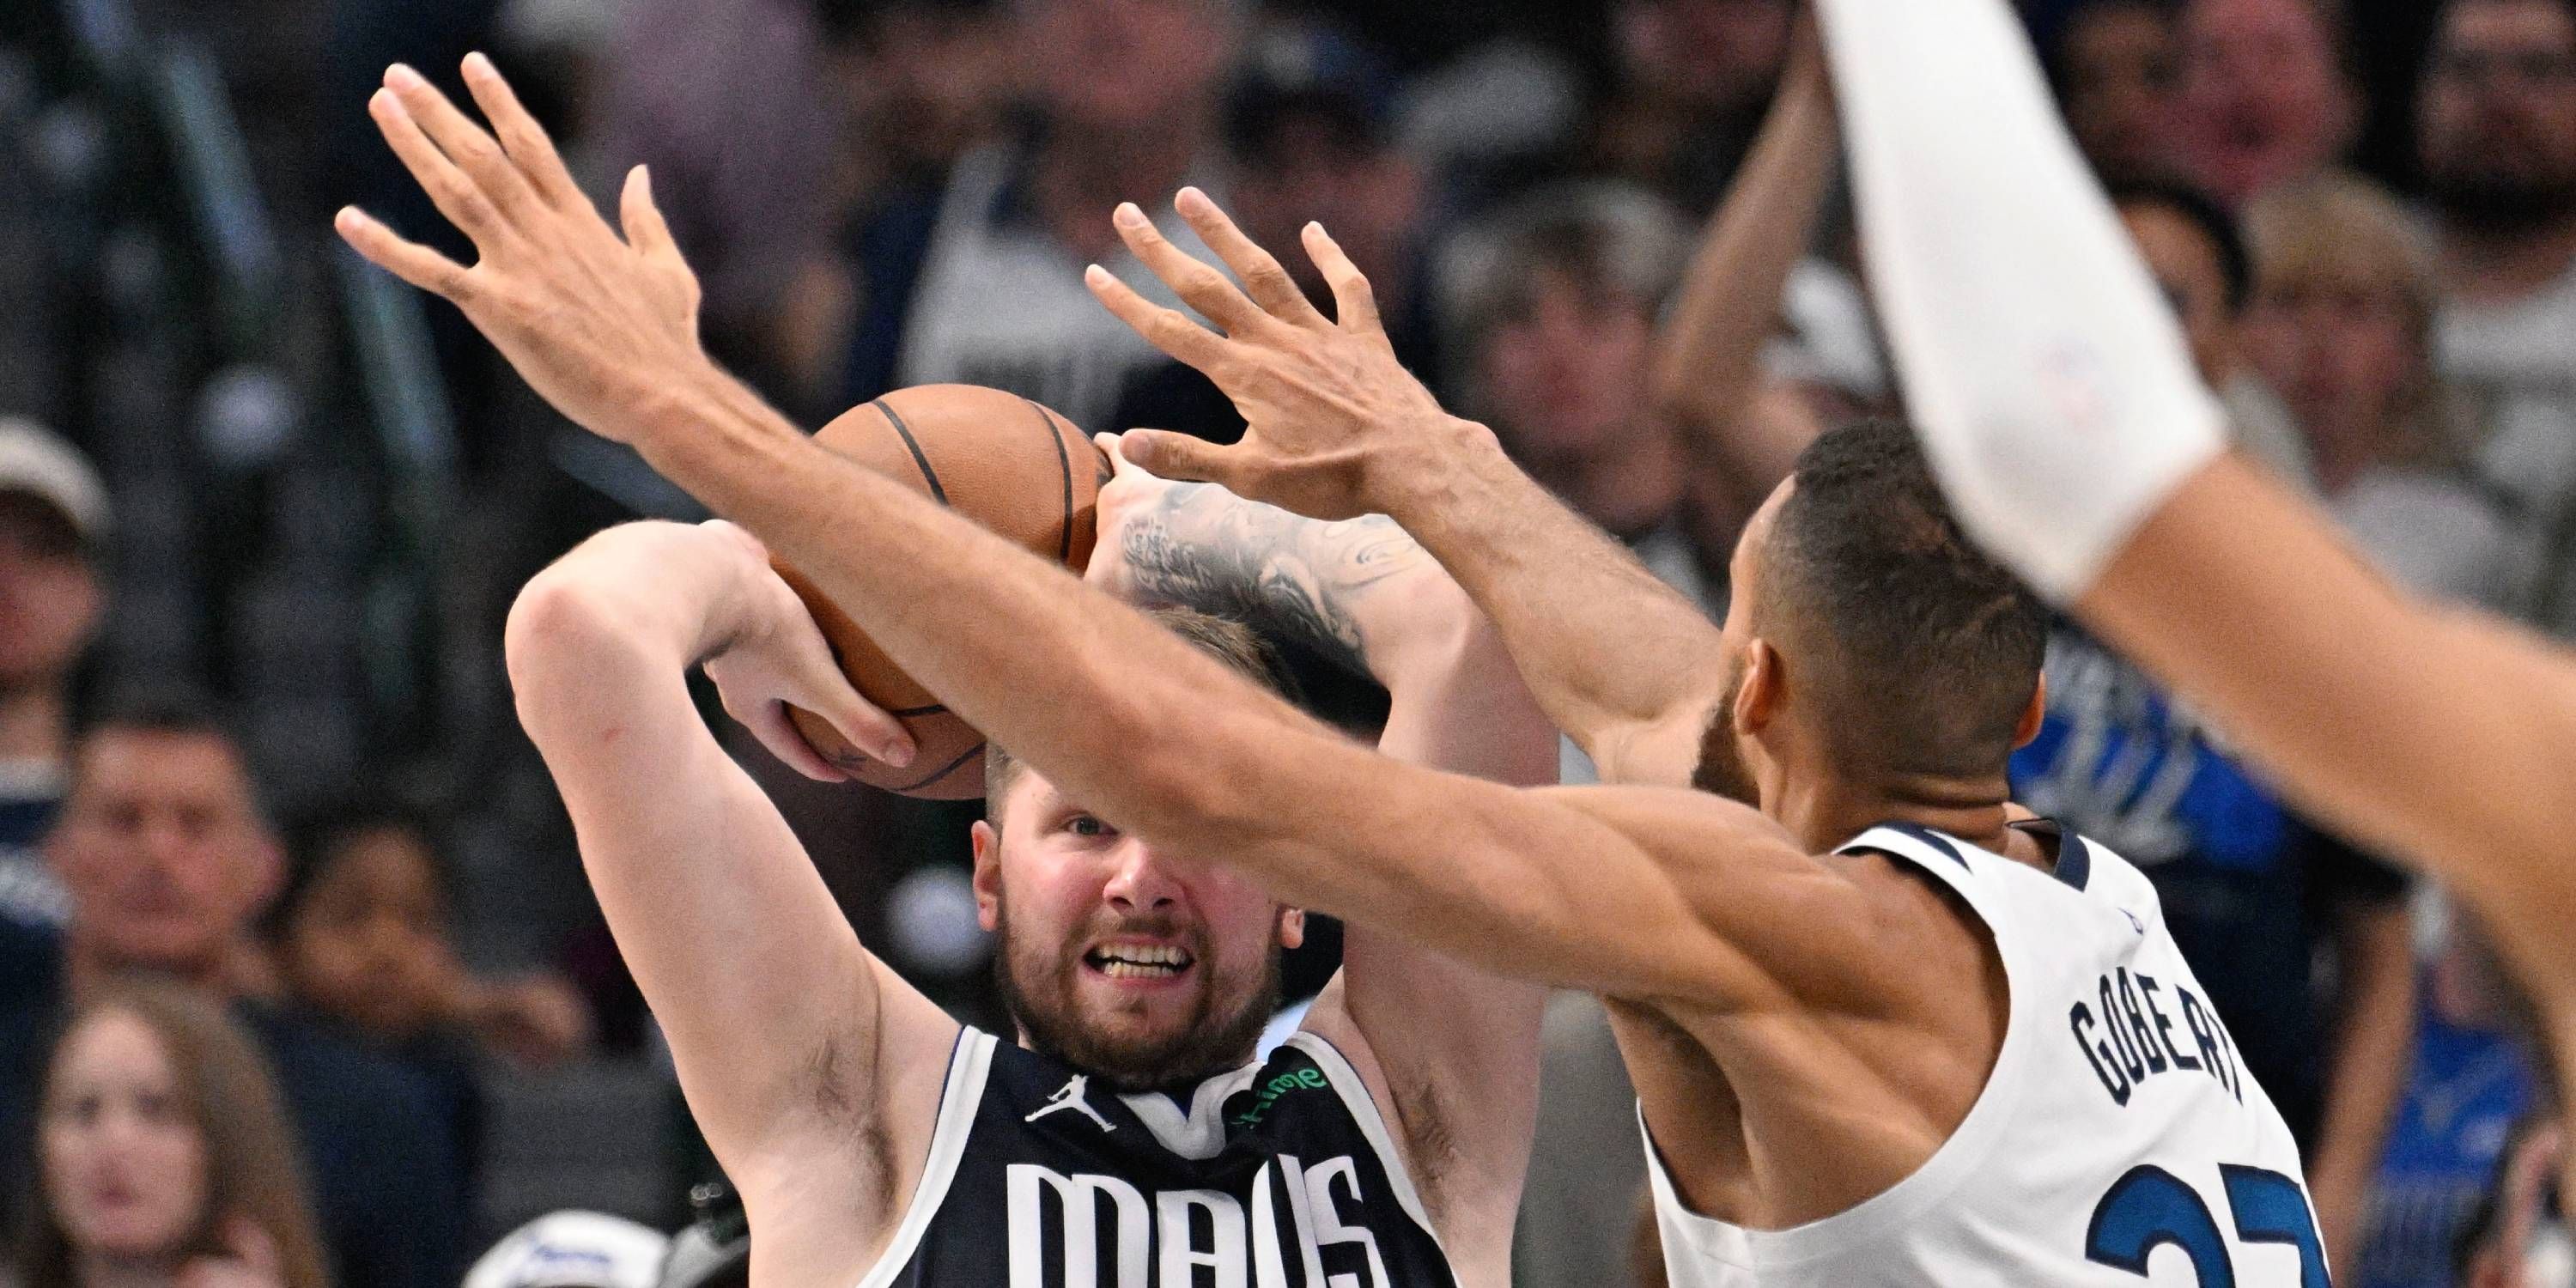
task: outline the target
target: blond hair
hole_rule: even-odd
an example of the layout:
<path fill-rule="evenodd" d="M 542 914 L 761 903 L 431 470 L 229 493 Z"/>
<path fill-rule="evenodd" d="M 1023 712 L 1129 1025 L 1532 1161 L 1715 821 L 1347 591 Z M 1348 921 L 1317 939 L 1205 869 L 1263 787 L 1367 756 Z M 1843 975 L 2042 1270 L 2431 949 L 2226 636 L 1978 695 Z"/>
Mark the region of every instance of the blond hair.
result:
<path fill-rule="evenodd" d="M 2383 295 L 2397 302 L 2412 364 L 2399 394 L 2391 453 L 2398 463 L 2435 467 L 2457 465 L 2466 451 L 2454 406 L 2435 366 L 2434 333 L 2440 302 L 2439 266 L 2431 237 L 2392 195 L 2375 183 L 2345 173 L 2331 173 L 2268 190 L 2248 205 L 2243 222 L 2254 269 L 2255 297 L 2328 288 Z"/>

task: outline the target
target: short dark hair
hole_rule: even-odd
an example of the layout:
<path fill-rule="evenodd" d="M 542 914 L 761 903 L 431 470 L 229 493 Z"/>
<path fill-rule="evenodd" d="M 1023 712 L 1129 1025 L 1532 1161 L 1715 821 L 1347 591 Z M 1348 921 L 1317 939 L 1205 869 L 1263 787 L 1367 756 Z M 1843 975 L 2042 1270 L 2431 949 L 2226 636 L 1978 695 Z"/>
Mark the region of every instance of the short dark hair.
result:
<path fill-rule="evenodd" d="M 1788 662 L 1799 690 L 1821 704 L 1825 733 L 1839 762 L 1909 773 L 1964 777 L 2002 772 L 2040 676 L 2050 618 L 2042 605 L 2014 576 L 1975 546 L 1958 526 L 1910 429 L 1887 421 L 1864 421 L 1824 434 L 1802 452 L 1763 553 L 1758 621 L 1797 642 Z"/>
<path fill-rule="evenodd" d="M 2227 309 L 2231 316 L 2241 314 L 2250 301 L 2253 287 L 2253 261 L 2240 221 L 2205 191 L 2178 180 L 2148 177 L 2109 184 L 2109 196 L 2116 209 L 2153 208 L 2172 214 L 2194 226 L 2210 243 L 2218 259 L 2224 284 Z"/>
<path fill-rule="evenodd" d="M 1184 607 L 1156 606 L 1143 609 L 1145 615 L 1190 644 L 1271 693 L 1295 705 L 1304 705 L 1302 689 L 1277 650 L 1264 638 L 1243 622 Z M 1021 763 L 997 742 L 987 741 L 985 751 L 985 778 L 986 818 L 998 825 L 1001 803 L 1019 773 Z"/>
<path fill-rule="evenodd" d="M 263 929 L 273 939 L 282 937 L 327 867 L 361 837 L 381 832 L 402 832 L 418 837 L 431 857 L 431 876 L 442 898 L 453 906 L 455 877 L 447 862 L 447 833 L 442 819 L 431 810 L 395 795 L 353 795 L 337 799 L 301 815 L 290 826 L 287 846 L 289 864 L 284 885 L 266 913 Z"/>
<path fill-rule="evenodd" d="M 250 759 L 247 743 L 225 708 L 203 690 L 177 685 L 137 687 L 115 693 L 81 728 L 72 754 L 73 790 L 77 790 L 87 750 L 105 735 L 135 733 L 207 738 L 221 744 L 241 766 L 250 784 L 253 808 L 266 819 L 269 805 Z"/>

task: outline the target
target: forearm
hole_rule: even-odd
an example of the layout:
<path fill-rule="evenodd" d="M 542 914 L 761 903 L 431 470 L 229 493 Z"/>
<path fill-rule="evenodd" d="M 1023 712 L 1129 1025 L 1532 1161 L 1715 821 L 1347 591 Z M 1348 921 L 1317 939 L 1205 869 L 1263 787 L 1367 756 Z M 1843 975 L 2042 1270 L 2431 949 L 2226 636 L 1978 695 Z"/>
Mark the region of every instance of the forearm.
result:
<path fill-rule="evenodd" d="M 1146 619 L 943 506 L 821 448 L 736 382 L 712 371 L 674 383 L 667 405 L 638 419 L 634 442 L 655 467 L 715 510 L 741 524 L 858 621 L 890 657 L 964 719 L 1119 826 L 1186 848 L 1207 838 L 1219 809 L 1203 798 L 1226 787 L 1225 763 L 1301 737 L 1329 741 L 1335 736 Z"/>
<path fill-rule="evenodd" d="M 530 612 L 558 600 L 577 600 L 583 611 L 613 619 L 617 627 L 573 647 L 525 629 L 507 634 L 514 675 L 524 670 L 533 682 L 543 670 L 561 668 L 575 678 L 603 661 L 590 651 L 608 648 L 624 655 L 617 661 L 676 674 L 715 652 L 747 626 L 748 606 L 742 593 L 747 560 L 715 533 L 678 523 L 648 521 L 620 525 L 593 536 L 534 578 L 520 597 Z M 598 687 L 573 683 L 560 689 L 540 683 L 522 689 L 522 698 L 579 700 Z"/>
<path fill-rule="evenodd" d="M 1493 623 L 1542 710 L 1593 757 L 1608 781 L 1685 786 L 1696 764 L 1698 735 L 1726 681 L 1718 629 L 1696 606 L 1657 579 L 1621 544 L 1577 515 L 1511 464 L 1484 428 L 1457 421 L 1439 431 L 1452 438 L 1440 475 L 1403 499 L 1395 516 L 1437 558 Z"/>
<path fill-rule="evenodd" d="M 1839 160 L 1830 86 L 1823 73 L 1820 50 L 1803 44 L 1792 60 L 1758 140 L 1695 254 L 1664 326 L 1652 384 L 1659 406 L 1687 427 L 1702 448 L 1752 497 L 1765 493 L 1783 476 L 1779 454 L 1742 434 L 1761 384 L 1761 353 L 1779 328 L 1781 305 L 1792 272 L 1811 246 L 1825 194 Z"/>

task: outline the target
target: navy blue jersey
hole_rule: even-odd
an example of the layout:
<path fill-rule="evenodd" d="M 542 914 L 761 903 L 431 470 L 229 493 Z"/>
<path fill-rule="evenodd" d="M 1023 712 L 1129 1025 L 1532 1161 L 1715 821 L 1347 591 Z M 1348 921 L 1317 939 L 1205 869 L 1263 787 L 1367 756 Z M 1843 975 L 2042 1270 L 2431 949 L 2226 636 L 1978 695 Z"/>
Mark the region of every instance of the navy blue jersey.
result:
<path fill-rule="evenodd" d="M 1454 1284 L 1455 1280 L 1371 1096 L 1352 1067 L 1328 1042 L 1308 1032 L 1295 1036 L 1266 1061 L 1210 1078 L 1187 1094 L 1116 1094 L 1069 1065 L 968 1028 L 958 1040 L 934 1131 L 929 1163 L 892 1246 L 859 1288 L 1097 1288 L 1398 1288 Z"/>

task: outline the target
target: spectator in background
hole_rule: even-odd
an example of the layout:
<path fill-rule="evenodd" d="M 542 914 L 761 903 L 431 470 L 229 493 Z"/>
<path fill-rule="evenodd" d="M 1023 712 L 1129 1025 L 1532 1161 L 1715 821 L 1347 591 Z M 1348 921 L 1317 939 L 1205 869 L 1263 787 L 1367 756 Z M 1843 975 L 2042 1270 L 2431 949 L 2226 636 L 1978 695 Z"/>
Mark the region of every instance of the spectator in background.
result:
<path fill-rule="evenodd" d="M 329 1283 L 305 1185 L 276 1089 L 246 1033 L 197 994 L 174 985 L 123 983 L 101 990 L 79 1008 L 45 1058 L 35 1144 L 35 1194 L 14 1259 L 20 1288 L 324 1288 Z"/>
<path fill-rule="evenodd" d="M 2510 602 L 2509 531 L 2496 509 L 2470 478 L 2459 416 L 2433 365 L 2432 331 L 2438 291 L 2430 250 L 2392 198 L 2361 180 L 2337 177 L 2309 181 L 2273 191 L 2249 208 L 2246 226 L 2256 265 L 2255 288 L 2243 331 L 2249 358 L 2286 403 L 2304 439 L 2319 492 L 2364 550 L 2402 581 L 2426 593 L 2495 607 Z"/>
<path fill-rule="evenodd" d="M 2443 296 L 2438 342 L 2442 372 L 2481 405 L 2493 436 L 2481 453 L 2482 474 L 2520 507 L 2529 584 L 2524 601 L 2506 606 L 2561 636 L 2576 634 L 2576 9 L 2562 0 L 2451 0 L 2443 7 L 2418 97 L 2418 147 L 2440 260 Z"/>
<path fill-rule="evenodd" d="M 2190 0 L 2183 17 L 2179 140 L 2183 167 L 2202 188 L 2235 207 L 2270 187 L 2315 175 L 2343 161 L 2359 136 L 2362 102 L 2346 61 L 2341 17 L 2332 0 Z"/>
<path fill-rule="evenodd" d="M 587 1044 L 587 1016 L 568 985 L 545 974 L 511 981 L 484 981 L 467 974 L 450 941 L 450 886 L 431 823 L 423 815 L 394 806 L 352 806 L 306 827 L 295 870 L 270 916 L 280 974 L 292 1002 L 403 1055 L 413 1064 L 465 1068 L 478 1048 L 529 1066 L 550 1066 L 579 1054 Z"/>
<path fill-rule="evenodd" d="M 2576 1237 L 2571 1237 L 2562 1197 L 2552 1181 L 2566 1147 L 2564 1125 L 2551 1118 L 2536 1118 L 2521 1125 L 2504 1154 L 2488 1196 L 2464 1232 L 2458 1252 L 2457 1284 L 2462 1288 L 2562 1288 L 2576 1280 Z"/>
<path fill-rule="evenodd" d="M 1677 427 L 1653 409 L 1649 377 L 1658 316 L 1679 278 L 1689 242 L 1678 214 L 1654 194 L 1625 184 L 1587 183 L 1546 189 L 1516 200 L 1461 232 L 1441 257 L 1438 307 L 1450 387 L 1463 414 L 1488 423 L 1517 463 L 1589 519 L 1629 543 L 1661 578 L 1706 604 L 1705 573 L 1676 521 L 1689 466 Z"/>
<path fill-rule="evenodd" d="M 2169 175 L 2174 168 L 2179 116 L 2175 97 L 2180 64 L 2175 0 L 2083 0 L 2064 14 L 2043 57 L 2064 115 L 2077 144 L 2107 184 L 2133 182 Z"/>
<path fill-rule="evenodd" d="M 2455 1247 L 2498 1172 L 2512 1129 L 2535 1109 L 2542 1085 L 2526 1039 L 2539 1029 L 2475 925 L 2453 910 L 2439 931 L 2440 946 L 2425 964 L 2411 1066 L 2403 1097 L 2377 1177 L 2365 1274 L 2351 1278 L 2361 1288 L 2448 1288 L 2452 1281 Z"/>
<path fill-rule="evenodd" d="M 1715 207 L 1752 142 L 1787 55 L 1795 6 L 1792 0 L 1612 0 L 1609 19 L 1618 79 L 1595 124 L 1591 159 L 1596 168 L 1654 189 L 1695 218 Z"/>
<path fill-rule="evenodd" d="M 98 563 L 107 517 L 106 493 L 86 460 L 60 439 L 28 420 L 0 417 L 0 917 L 46 927 L 60 927 L 69 909 L 61 885 L 42 861 L 39 846 L 60 807 L 68 760 L 74 669 L 102 623 L 106 599 Z"/>
<path fill-rule="evenodd" d="M 27 1122 L 44 1071 L 34 1063 L 42 1032 L 122 976 L 139 973 L 187 983 L 232 1003 L 274 1069 L 299 1136 L 339 1279 L 376 1288 L 446 1288 L 462 1268 L 466 1170 L 436 1095 L 413 1074 L 245 995 L 240 951 L 262 906 L 275 891 L 280 863 L 237 743 L 201 707 L 154 701 L 118 710 L 90 728 L 76 746 L 63 814 L 47 841 L 47 857 L 71 894 L 71 918 L 58 943 L 1 945 L 14 973 L 0 982 L 0 1140 L 27 1138 L 5 1129 Z M 0 1159 L 0 1184 L 20 1185 L 27 1169 Z"/>
<path fill-rule="evenodd" d="M 1144 281 L 1113 232 L 1109 214 L 1120 202 L 1193 184 L 1222 196 L 1217 90 L 1245 17 L 1231 0 L 1026 0 L 1017 7 L 1015 83 L 1031 94 L 1030 112 L 1010 140 L 976 150 L 957 162 L 940 191 L 882 209 L 859 233 L 853 253 L 860 306 L 841 402 L 862 402 L 896 386 L 961 381 L 1001 388 L 1039 400 L 1089 429 L 1107 425 L 1129 380 L 1163 356 L 1097 304 L 1081 282 L 1090 261 Z M 1148 211 L 1175 243 L 1195 255 L 1204 249 L 1178 217 L 1159 207 Z"/>
<path fill-rule="evenodd" d="M 2314 479 L 2308 449 L 2288 409 L 2244 356 L 2244 316 L 2254 290 L 2252 261 L 2238 221 L 2210 197 L 2178 184 L 2143 181 L 2112 186 L 2111 198 L 2150 271 L 2177 314 L 2201 377 L 2219 395 L 2237 445 L 2301 488 L 2314 491 Z"/>
<path fill-rule="evenodd" d="M 1378 54 L 1344 30 L 1292 19 L 1255 33 L 1224 94 L 1223 132 L 1233 176 L 1236 222 L 1260 245 L 1294 245 L 1305 222 L 1320 221 L 1377 288 L 1375 297 L 1400 361 L 1417 370 L 1429 370 L 1436 361 L 1422 270 L 1425 176 L 1391 137 L 1394 76 Z M 1244 423 L 1230 400 L 1185 363 L 1165 362 L 1137 376 L 1123 393 L 1111 427 L 1176 428 L 1224 443 L 1239 439 Z M 1331 312 L 1331 291 L 1305 256 L 1288 256 L 1284 265 L 1318 307 Z"/>

